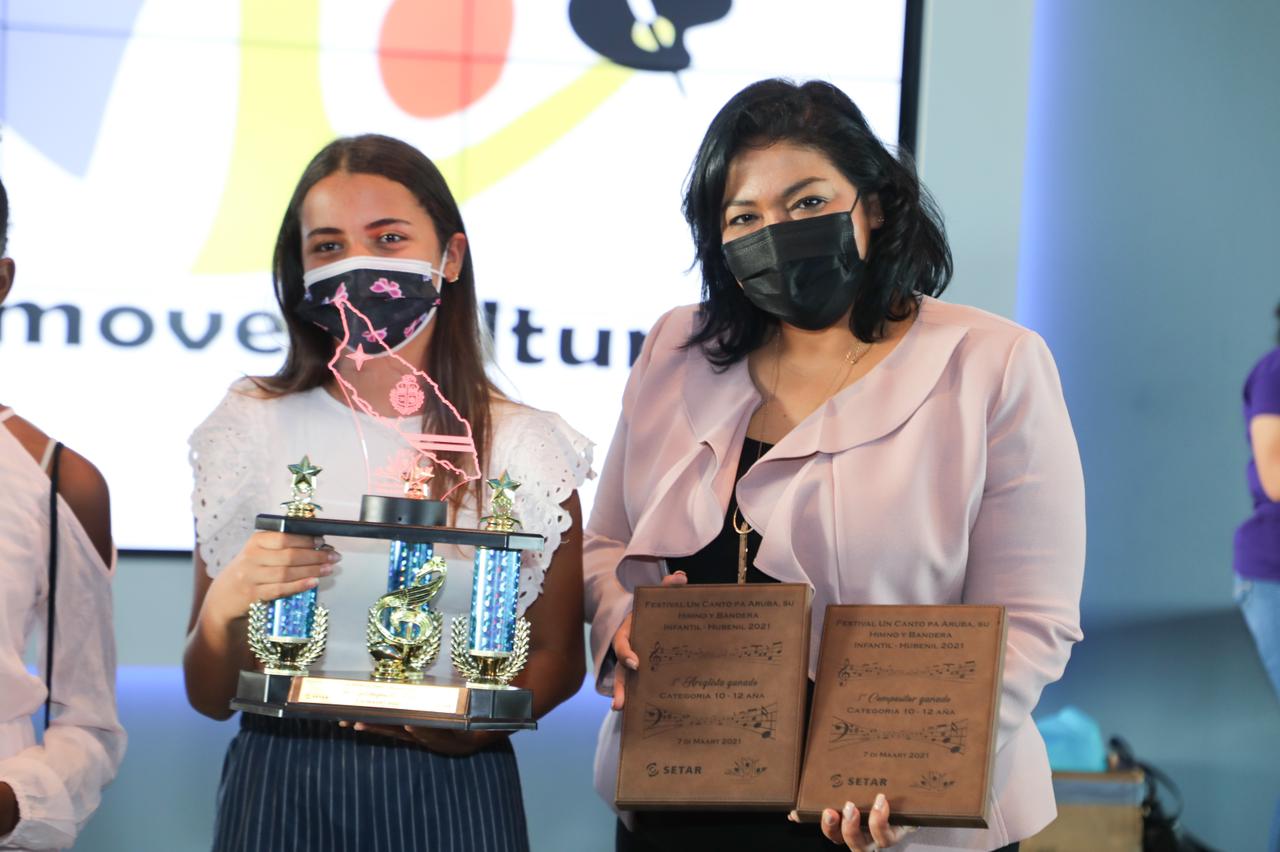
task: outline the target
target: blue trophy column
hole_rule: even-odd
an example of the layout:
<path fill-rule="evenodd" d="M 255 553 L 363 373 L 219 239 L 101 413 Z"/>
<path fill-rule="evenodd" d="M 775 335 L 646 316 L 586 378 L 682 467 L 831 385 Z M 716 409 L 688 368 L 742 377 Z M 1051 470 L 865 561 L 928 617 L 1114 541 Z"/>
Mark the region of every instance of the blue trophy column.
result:
<path fill-rule="evenodd" d="M 290 596 L 272 601 L 268 610 L 267 638 L 274 641 L 289 642 L 304 642 L 311 638 L 314 622 L 317 593 L 314 588 Z"/>
<path fill-rule="evenodd" d="M 475 555 L 470 626 L 468 639 L 470 652 L 477 655 L 510 655 L 514 649 L 516 625 L 517 599 L 521 562 L 521 552 L 477 547 Z"/>

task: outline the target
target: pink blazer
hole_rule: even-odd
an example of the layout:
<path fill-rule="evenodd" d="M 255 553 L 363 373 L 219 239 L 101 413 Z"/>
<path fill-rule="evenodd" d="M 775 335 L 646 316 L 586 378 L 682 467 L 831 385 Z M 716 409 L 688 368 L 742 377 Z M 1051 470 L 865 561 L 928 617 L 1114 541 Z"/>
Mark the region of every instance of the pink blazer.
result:
<path fill-rule="evenodd" d="M 811 676 L 827 605 L 846 603 L 912 604 L 999 603 L 1008 609 L 1008 636 L 989 830 L 921 829 L 899 848 L 992 849 L 1035 834 L 1057 815 L 1046 751 L 1030 715 L 1044 687 L 1062 676 L 1073 643 L 1082 639 L 1078 614 L 1085 553 L 1084 490 L 1078 451 L 1053 358 L 1038 334 L 979 310 L 924 298 L 916 321 L 887 358 L 792 430 L 745 475 L 737 488 L 742 512 L 763 538 L 755 565 L 779 581 L 808 583 L 813 589 Z M 633 368 L 586 532 L 585 573 L 598 690 L 608 695 L 612 686 L 611 638 L 631 606 L 631 588 L 662 581 L 665 557 L 694 554 L 720 533 L 748 421 L 760 401 L 744 361 L 716 374 L 699 349 L 681 350 L 695 322 L 695 307 L 681 307 L 659 318 Z M 614 801 L 619 715 L 611 712 L 602 726 L 596 760 L 596 787 L 607 802 Z"/>

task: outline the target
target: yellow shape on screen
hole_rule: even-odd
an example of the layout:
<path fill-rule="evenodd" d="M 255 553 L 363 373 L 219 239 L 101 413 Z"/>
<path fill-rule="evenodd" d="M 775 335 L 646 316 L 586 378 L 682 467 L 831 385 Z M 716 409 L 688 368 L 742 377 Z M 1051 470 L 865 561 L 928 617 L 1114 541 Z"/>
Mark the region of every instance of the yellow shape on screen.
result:
<path fill-rule="evenodd" d="M 319 72 L 319 0 L 274 0 L 268 3 L 242 0 L 242 31 L 238 114 L 230 167 L 220 208 L 193 271 L 198 274 L 233 274 L 268 269 L 277 230 L 297 178 L 316 151 L 337 135 L 325 115 Z M 564 136 L 611 96 L 635 72 L 602 59 L 561 88 L 484 139 L 436 162 L 460 204 L 500 182 Z"/>
<path fill-rule="evenodd" d="M 498 183 L 552 145 L 576 126 L 615 92 L 634 72 L 603 58 L 570 83 L 483 140 L 471 145 L 437 163 L 460 204 Z"/>
<path fill-rule="evenodd" d="M 269 267 L 279 224 L 299 174 L 316 151 L 336 135 L 324 112 L 319 75 L 319 0 L 242 0 L 238 114 L 226 187 L 212 228 L 193 270 L 198 274 L 222 274 L 255 271 Z"/>

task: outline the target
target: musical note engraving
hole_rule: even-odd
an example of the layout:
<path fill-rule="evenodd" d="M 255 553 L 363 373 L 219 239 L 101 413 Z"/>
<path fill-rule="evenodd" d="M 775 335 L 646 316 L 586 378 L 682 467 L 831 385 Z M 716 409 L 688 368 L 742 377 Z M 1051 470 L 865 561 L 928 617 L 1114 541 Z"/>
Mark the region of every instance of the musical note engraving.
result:
<path fill-rule="evenodd" d="M 880 729 L 865 726 L 834 716 L 828 742 L 828 750 L 834 750 L 850 745 L 885 740 L 904 740 L 924 743 L 942 748 L 951 753 L 964 754 L 967 736 L 967 719 L 939 724 L 913 730 Z"/>
<path fill-rule="evenodd" d="M 656 641 L 648 657 L 650 670 L 655 671 L 666 663 L 731 659 L 738 659 L 774 665 L 781 659 L 784 652 L 784 643 L 780 641 L 744 644 L 735 648 L 710 649 L 688 644 L 678 644 L 664 647 L 661 641 Z"/>
<path fill-rule="evenodd" d="M 675 711 L 652 704 L 647 704 L 644 714 L 643 734 L 645 738 L 675 730 L 697 727 L 719 726 L 740 728 L 766 739 L 774 737 L 777 721 L 777 703 L 751 707 L 731 713 L 721 714 L 698 714 Z"/>
<path fill-rule="evenodd" d="M 973 680 L 977 674 L 977 663 L 972 660 L 950 663 L 939 663 L 917 668 L 902 668 L 875 662 L 853 664 L 847 657 L 837 675 L 840 686 L 845 686 L 852 680 L 871 679 L 889 677 L 916 677 L 937 680 L 962 682 Z"/>

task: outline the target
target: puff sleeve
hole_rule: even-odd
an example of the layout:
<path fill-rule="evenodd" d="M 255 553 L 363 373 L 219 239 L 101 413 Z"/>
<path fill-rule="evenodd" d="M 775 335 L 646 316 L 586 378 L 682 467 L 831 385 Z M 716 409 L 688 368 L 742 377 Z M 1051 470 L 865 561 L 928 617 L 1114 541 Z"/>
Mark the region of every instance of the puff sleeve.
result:
<path fill-rule="evenodd" d="M 194 480 L 192 504 L 198 546 L 210 576 L 216 576 L 238 553 L 253 532 L 256 500 L 268 490 L 261 438 L 261 400 L 253 396 L 253 385 L 246 379 L 234 383 L 217 407 L 195 430 L 188 441 Z"/>
<path fill-rule="evenodd" d="M 498 476 L 505 470 L 520 486 L 514 493 L 513 513 L 521 522 L 523 531 L 544 536 L 547 542 L 541 553 L 527 553 L 522 562 L 518 611 L 521 616 L 541 592 L 546 572 L 565 532 L 569 529 L 572 519 L 562 505 L 592 474 L 593 444 L 555 413 L 525 408 L 502 433 L 493 453 L 493 475 Z"/>

